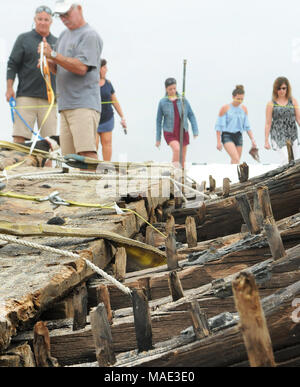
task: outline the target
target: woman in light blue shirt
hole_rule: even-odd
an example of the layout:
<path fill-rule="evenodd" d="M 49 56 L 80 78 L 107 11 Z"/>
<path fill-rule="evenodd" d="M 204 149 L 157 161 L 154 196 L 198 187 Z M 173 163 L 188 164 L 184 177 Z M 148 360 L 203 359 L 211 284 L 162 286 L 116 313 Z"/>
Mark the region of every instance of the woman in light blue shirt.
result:
<path fill-rule="evenodd" d="M 242 132 L 246 131 L 252 143 L 252 148 L 256 149 L 256 145 L 253 134 L 250 128 L 248 117 L 248 112 L 246 107 L 242 105 L 245 93 L 243 85 L 237 85 L 232 94 L 233 100 L 231 104 L 224 105 L 221 109 L 219 115 L 215 128 L 217 135 L 217 149 L 221 152 L 223 145 L 231 160 L 231 164 L 239 164 L 242 152 L 243 142 Z"/>

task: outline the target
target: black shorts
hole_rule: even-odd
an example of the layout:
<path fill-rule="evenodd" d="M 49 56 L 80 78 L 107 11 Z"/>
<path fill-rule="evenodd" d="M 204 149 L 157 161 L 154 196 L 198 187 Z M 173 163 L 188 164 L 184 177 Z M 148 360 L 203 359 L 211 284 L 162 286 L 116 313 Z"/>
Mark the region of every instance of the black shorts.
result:
<path fill-rule="evenodd" d="M 236 146 L 243 146 L 243 137 L 241 132 L 234 133 L 226 132 L 222 132 L 221 139 L 222 143 L 224 144 L 229 142 L 233 142 Z"/>

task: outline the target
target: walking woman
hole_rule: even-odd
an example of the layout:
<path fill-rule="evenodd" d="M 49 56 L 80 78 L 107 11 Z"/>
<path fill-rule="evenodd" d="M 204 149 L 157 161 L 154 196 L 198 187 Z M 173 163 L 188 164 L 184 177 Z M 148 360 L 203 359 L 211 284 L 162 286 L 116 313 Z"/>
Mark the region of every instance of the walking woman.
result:
<path fill-rule="evenodd" d="M 256 145 L 253 134 L 250 128 L 248 117 L 248 112 L 246 107 L 242 105 L 245 93 L 243 85 L 237 85 L 232 94 L 233 99 L 232 103 L 224 105 L 221 109 L 219 115 L 215 128 L 217 135 L 217 149 L 221 152 L 223 145 L 231 160 L 231 164 L 239 164 L 243 147 L 243 132 L 246 131 L 252 143 L 252 148 L 256 150 Z"/>
<path fill-rule="evenodd" d="M 100 75 L 100 80 L 99 82 L 101 93 L 102 108 L 100 121 L 99 126 L 97 131 L 99 136 L 97 136 L 97 149 L 99 144 L 99 137 L 101 142 L 102 148 L 102 155 L 104 161 L 111 161 L 112 153 L 112 132 L 114 128 L 114 114 L 113 107 L 114 107 L 121 119 L 121 124 L 125 131 L 127 129 L 127 125 L 120 105 L 117 100 L 116 94 L 111 82 L 106 79 L 107 67 L 107 61 L 104 59 L 101 60 Z"/>
<path fill-rule="evenodd" d="M 286 145 L 286 141 L 290 140 L 292 143 L 295 160 L 298 156 L 299 148 L 298 131 L 296 121 L 300 126 L 300 110 L 297 101 L 292 96 L 291 86 L 287 78 L 283 77 L 278 77 L 273 84 L 273 90 L 272 101 L 268 103 L 266 110 L 265 139 L 265 148 L 269 150 L 272 146 L 273 150 L 277 151 L 280 163 L 284 164 L 288 163 L 288 154 Z M 271 146 L 269 142 L 269 135 L 271 138 Z"/>
<path fill-rule="evenodd" d="M 157 113 L 156 126 L 156 147 L 160 147 L 162 131 L 163 130 L 165 139 L 167 143 L 171 148 L 173 154 L 172 161 L 175 167 L 180 167 L 180 131 L 182 112 L 182 103 L 180 96 L 177 92 L 176 80 L 173 78 L 168 78 L 165 82 L 166 96 L 160 100 Z M 182 168 L 184 168 L 186 158 L 187 148 L 189 144 L 188 119 L 190 121 L 194 138 L 198 137 L 198 128 L 195 116 L 188 101 L 184 98 L 184 119 L 183 124 L 184 130 L 182 159 Z"/>

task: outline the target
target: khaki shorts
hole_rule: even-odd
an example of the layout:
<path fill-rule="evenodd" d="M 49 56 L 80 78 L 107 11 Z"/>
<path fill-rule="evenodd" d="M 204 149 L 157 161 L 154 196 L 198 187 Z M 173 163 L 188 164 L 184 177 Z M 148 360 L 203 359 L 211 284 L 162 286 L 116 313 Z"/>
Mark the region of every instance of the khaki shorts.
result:
<path fill-rule="evenodd" d="M 41 98 L 21 97 L 17 97 L 16 100 L 16 108 L 21 116 L 34 131 L 37 132 L 49 108 L 49 104 L 47 100 Z M 57 131 L 57 114 L 56 107 L 53 107 L 51 112 L 43 126 L 40 133 L 41 136 L 44 137 L 56 135 Z M 15 120 L 13 131 L 13 136 L 20 136 L 26 139 L 32 139 L 32 134 L 30 130 L 29 130 L 16 113 L 14 114 Z M 38 129 L 33 127 L 37 121 Z M 27 106 L 30 108 L 23 108 Z"/>
<path fill-rule="evenodd" d="M 80 152 L 97 152 L 96 141 L 97 130 L 100 119 L 100 113 L 93 109 L 81 108 L 71 110 L 65 110 L 60 112 L 60 142 L 62 155 L 72 154 L 76 154 Z"/>

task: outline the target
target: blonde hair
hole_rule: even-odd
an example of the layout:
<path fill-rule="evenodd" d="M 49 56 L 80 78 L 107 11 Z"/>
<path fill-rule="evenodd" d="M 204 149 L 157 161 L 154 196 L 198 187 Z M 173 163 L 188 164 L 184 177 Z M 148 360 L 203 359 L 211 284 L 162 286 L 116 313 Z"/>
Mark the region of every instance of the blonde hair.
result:
<path fill-rule="evenodd" d="M 236 95 L 244 95 L 245 93 L 244 86 L 242 85 L 236 85 L 235 89 L 233 90 L 232 94 L 235 98 Z"/>

